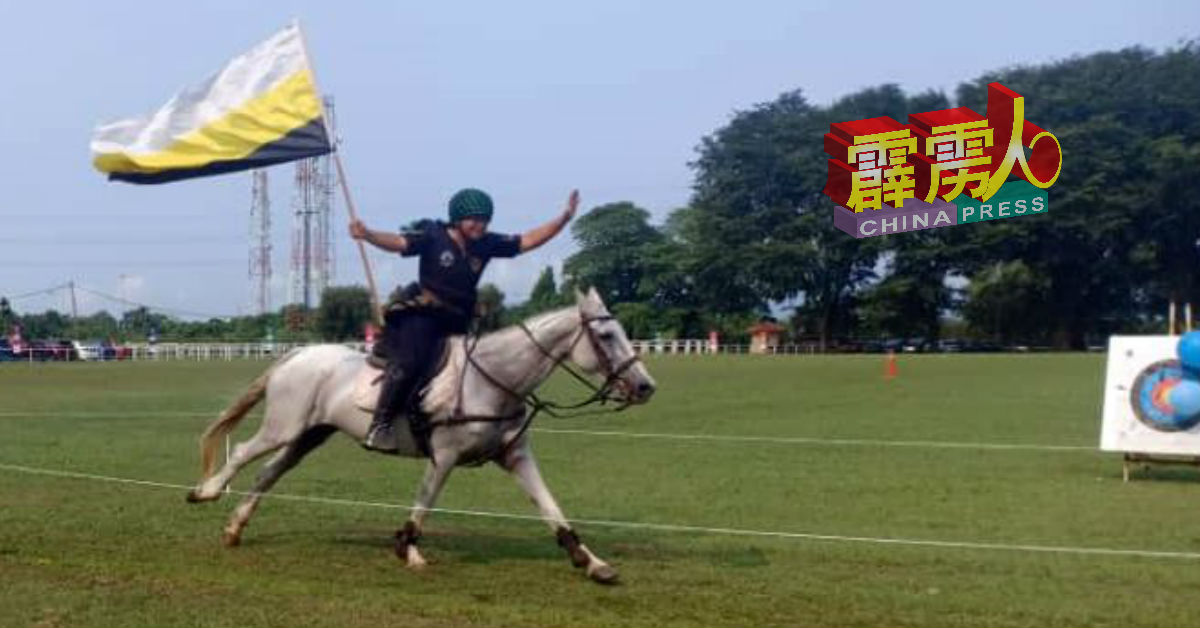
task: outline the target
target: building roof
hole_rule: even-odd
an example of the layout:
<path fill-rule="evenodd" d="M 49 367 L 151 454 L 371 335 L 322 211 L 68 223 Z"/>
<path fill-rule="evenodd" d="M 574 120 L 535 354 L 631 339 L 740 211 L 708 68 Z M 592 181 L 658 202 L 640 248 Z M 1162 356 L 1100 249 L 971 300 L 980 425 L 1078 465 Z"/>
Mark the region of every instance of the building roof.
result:
<path fill-rule="evenodd" d="M 769 333 L 782 333 L 786 328 L 776 323 L 768 321 L 762 321 L 752 326 L 747 330 L 750 334 Z"/>

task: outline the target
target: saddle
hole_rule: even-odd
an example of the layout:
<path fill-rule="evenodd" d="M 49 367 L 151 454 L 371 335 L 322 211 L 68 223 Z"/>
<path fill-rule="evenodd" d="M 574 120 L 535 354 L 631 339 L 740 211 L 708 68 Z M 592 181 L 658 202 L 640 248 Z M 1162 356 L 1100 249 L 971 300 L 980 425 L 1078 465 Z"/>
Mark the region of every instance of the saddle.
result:
<path fill-rule="evenodd" d="M 366 412 L 374 412 L 381 394 L 381 385 L 387 365 L 387 357 L 379 353 L 373 352 L 368 354 L 365 364 L 356 375 L 352 398 L 355 406 Z M 424 397 L 433 378 L 444 369 L 448 361 L 450 352 L 450 342 L 447 340 L 436 363 L 416 385 L 416 393 L 410 406 L 403 409 L 401 413 L 406 419 L 414 414 L 419 413 Z"/>

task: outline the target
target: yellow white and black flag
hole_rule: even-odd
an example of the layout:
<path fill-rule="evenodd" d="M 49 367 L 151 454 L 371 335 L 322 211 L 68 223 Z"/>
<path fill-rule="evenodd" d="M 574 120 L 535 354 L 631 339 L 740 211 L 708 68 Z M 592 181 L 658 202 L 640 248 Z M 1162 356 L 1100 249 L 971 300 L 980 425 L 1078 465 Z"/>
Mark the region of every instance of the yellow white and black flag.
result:
<path fill-rule="evenodd" d="M 154 113 L 97 126 L 91 144 L 95 167 L 111 179 L 137 183 L 160 183 L 256 168 L 324 154 L 333 150 L 323 116 L 323 110 L 298 24 L 294 23 L 228 63 L 222 70 L 199 85 L 185 89 Z"/>

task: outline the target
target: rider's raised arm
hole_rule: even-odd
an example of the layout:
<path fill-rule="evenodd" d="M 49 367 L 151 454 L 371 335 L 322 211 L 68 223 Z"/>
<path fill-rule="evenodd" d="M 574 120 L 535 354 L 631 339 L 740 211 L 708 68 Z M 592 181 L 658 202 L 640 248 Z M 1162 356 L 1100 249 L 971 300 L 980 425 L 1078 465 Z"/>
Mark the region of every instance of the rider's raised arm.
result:
<path fill-rule="evenodd" d="M 566 207 L 562 213 L 550 221 L 521 235 L 520 242 L 520 252 L 526 252 L 541 246 L 557 235 L 569 222 L 575 214 L 579 201 L 579 195 L 577 190 L 573 190 L 569 197 Z"/>
<path fill-rule="evenodd" d="M 355 220 L 350 223 L 350 234 L 352 238 L 364 240 L 376 247 L 386 251 L 403 254 L 408 253 L 413 247 L 405 235 L 398 233 L 370 230 L 359 220 Z"/>

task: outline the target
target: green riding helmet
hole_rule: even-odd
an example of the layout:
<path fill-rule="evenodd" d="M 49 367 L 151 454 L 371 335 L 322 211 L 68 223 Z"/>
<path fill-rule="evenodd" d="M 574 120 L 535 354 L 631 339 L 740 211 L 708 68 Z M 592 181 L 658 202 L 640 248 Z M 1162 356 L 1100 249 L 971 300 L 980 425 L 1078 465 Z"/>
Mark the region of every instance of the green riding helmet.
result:
<path fill-rule="evenodd" d="M 480 190 L 472 188 L 467 188 L 459 191 L 453 195 L 448 204 L 450 222 L 455 223 L 467 218 L 477 218 L 486 221 L 491 221 L 493 214 L 493 202 L 488 194 Z"/>

